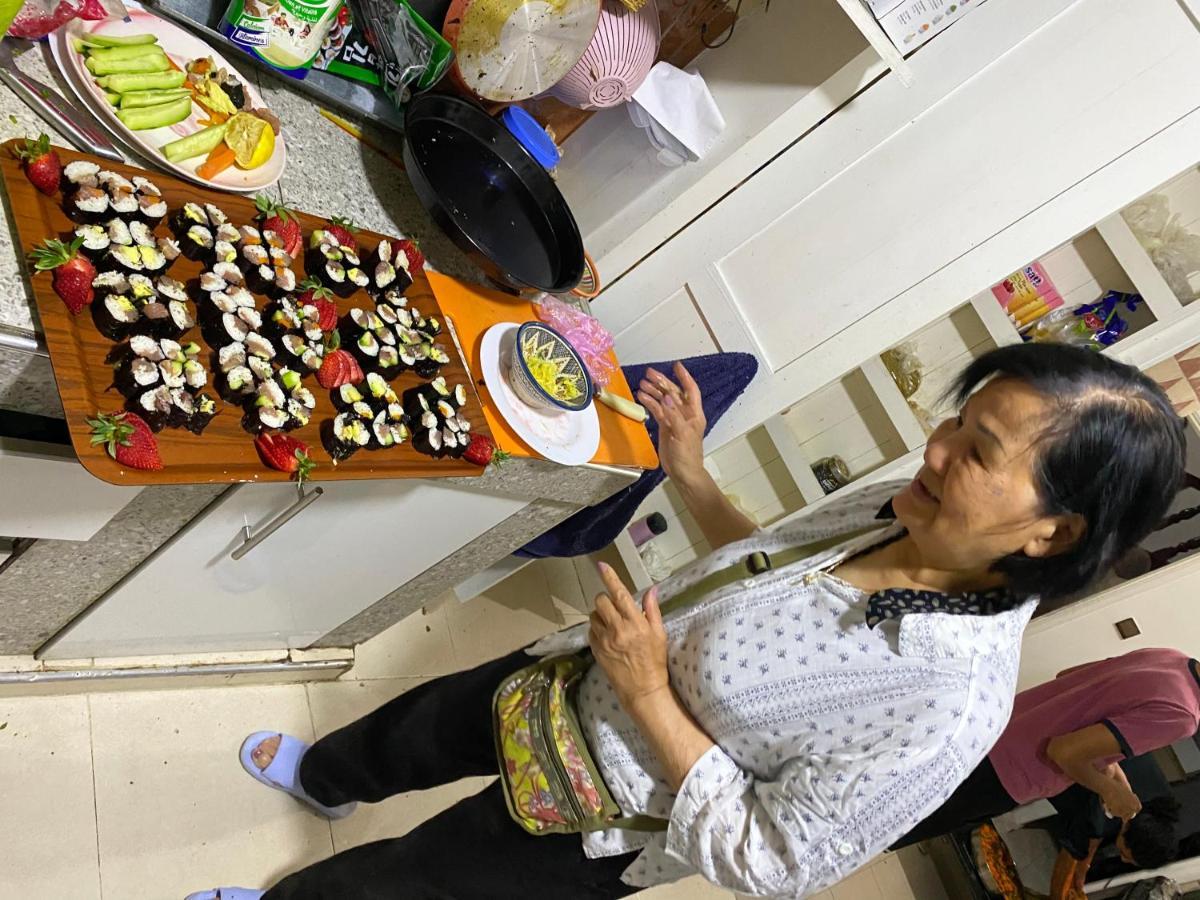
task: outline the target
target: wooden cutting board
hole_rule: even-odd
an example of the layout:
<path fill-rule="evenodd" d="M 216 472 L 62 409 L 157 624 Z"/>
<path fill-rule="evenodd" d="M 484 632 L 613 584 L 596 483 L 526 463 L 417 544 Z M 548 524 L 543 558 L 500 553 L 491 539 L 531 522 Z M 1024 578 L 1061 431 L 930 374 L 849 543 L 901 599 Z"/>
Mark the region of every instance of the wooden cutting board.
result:
<path fill-rule="evenodd" d="M 127 469 L 111 458 L 102 446 L 93 446 L 85 419 L 99 413 L 123 408 L 125 398 L 112 386 L 113 370 L 105 360 L 117 344 L 100 334 L 87 311 L 73 317 L 53 290 L 51 273 L 37 273 L 26 263 L 73 445 L 82 464 L 97 478 L 120 485 L 286 481 L 286 474 L 267 468 L 258 457 L 251 434 L 241 427 L 242 408 L 218 399 L 218 413 L 199 437 L 184 429 L 166 428 L 156 434 L 164 468 L 156 472 Z M 289 432 L 309 445 L 316 466 L 312 481 L 384 478 L 422 478 L 481 475 L 482 469 L 458 458 L 434 458 L 417 452 L 410 443 L 388 449 L 362 450 L 334 467 L 319 438 L 320 424 L 336 414 L 330 395 L 310 375 L 303 380 L 318 400 L 309 426 Z M 76 224 L 64 212 L 61 193 L 49 198 L 36 190 L 26 178 L 13 151 L 19 140 L 4 142 L 0 170 L 8 194 L 17 247 L 27 261 L 29 252 L 46 238 L 71 239 Z M 204 189 L 164 175 L 59 147 L 55 149 L 63 164 L 84 158 L 126 176 L 145 175 L 161 188 L 170 214 L 154 233 L 169 235 L 168 221 L 185 201 L 209 202 L 225 211 L 236 226 L 253 222 L 258 214 L 251 198 Z M 440 370 L 450 385 L 469 385 L 466 412 L 475 433 L 491 434 L 468 371 L 447 329 L 438 340 L 452 360 Z M 411 307 L 446 319 L 424 275 L 419 273 L 406 293 Z M 209 373 L 209 392 L 217 397 L 212 378 L 217 369 L 214 351 L 196 326 L 180 340 L 197 342 L 204 348 L 201 357 Z M 165 272 L 185 284 L 197 278 L 205 265 L 180 256 Z M 356 307 L 373 308 L 371 298 L 362 290 L 336 301 L 341 315 Z M 398 394 L 425 381 L 409 371 L 390 382 Z M 325 219 L 297 212 L 307 242 L 311 229 L 325 226 Z M 383 236 L 362 230 L 355 235 L 366 256 Z M 303 258 L 294 263 L 298 282 L 304 278 Z M 258 309 L 267 306 L 267 297 L 256 295 Z"/>

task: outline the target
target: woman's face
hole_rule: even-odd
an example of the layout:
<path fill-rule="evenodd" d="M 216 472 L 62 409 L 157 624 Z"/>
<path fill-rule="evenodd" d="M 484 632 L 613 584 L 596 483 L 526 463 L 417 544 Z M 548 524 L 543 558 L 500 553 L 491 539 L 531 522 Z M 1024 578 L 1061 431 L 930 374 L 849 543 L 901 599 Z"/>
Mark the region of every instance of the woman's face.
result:
<path fill-rule="evenodd" d="M 1053 555 L 1069 548 L 1081 536 L 1084 523 L 1079 516 L 1050 516 L 1043 514 L 1034 480 L 1037 438 L 1051 421 L 1052 409 L 1044 398 L 1019 379 L 995 379 L 971 397 L 959 417 L 943 422 L 930 438 L 924 456 L 924 464 L 913 482 L 894 498 L 894 511 L 917 545 L 925 565 L 948 571 L 976 572 L 988 569 L 994 561 L 1017 551 L 1038 557 Z"/>

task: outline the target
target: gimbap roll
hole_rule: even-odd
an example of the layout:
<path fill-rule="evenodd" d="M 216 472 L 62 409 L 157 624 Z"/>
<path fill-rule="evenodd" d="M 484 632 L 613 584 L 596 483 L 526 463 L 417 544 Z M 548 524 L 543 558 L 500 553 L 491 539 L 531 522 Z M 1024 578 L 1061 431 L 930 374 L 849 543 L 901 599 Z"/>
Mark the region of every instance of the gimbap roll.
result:
<path fill-rule="evenodd" d="M 135 192 L 135 185 L 128 179 L 118 173 L 111 170 L 103 170 L 98 173 L 97 177 L 100 184 L 110 191 L 119 191 Z"/>
<path fill-rule="evenodd" d="M 442 434 L 438 427 L 432 428 L 423 428 L 417 432 L 413 440 L 413 446 L 418 452 L 432 456 L 440 456 L 443 448 Z"/>
<path fill-rule="evenodd" d="M 181 388 L 175 388 L 170 391 L 172 403 L 172 408 L 168 416 L 167 424 L 173 427 L 184 427 L 195 413 L 195 402 L 192 394 Z"/>
<path fill-rule="evenodd" d="M 355 403 L 363 402 L 364 398 L 363 395 L 355 385 L 347 383 L 340 386 L 334 396 L 334 402 L 337 407 L 342 410 L 348 410 L 352 408 Z"/>
<path fill-rule="evenodd" d="M 389 389 L 387 382 L 382 376 L 375 372 L 371 372 L 366 375 L 366 386 L 368 394 L 375 399 L 381 399 Z"/>
<path fill-rule="evenodd" d="M 250 369 L 245 366 L 235 366 L 224 374 L 224 393 L 228 396 L 235 396 L 253 393 L 255 386 L 255 379 Z"/>
<path fill-rule="evenodd" d="M 146 335 L 134 335 L 130 340 L 130 349 L 136 356 L 156 362 L 161 361 L 165 356 L 159 341 Z"/>
<path fill-rule="evenodd" d="M 357 266 L 351 266 L 345 270 L 347 281 L 352 284 L 356 288 L 367 288 L 371 282 L 370 278 L 364 270 Z"/>
<path fill-rule="evenodd" d="M 373 332 L 382 346 L 387 346 L 394 347 L 398 341 L 392 328 L 386 326 L 382 326 Z"/>
<path fill-rule="evenodd" d="M 165 385 L 160 385 L 145 391 L 129 404 L 133 410 L 138 413 L 153 431 L 159 431 L 164 427 L 172 408 L 170 389 Z"/>
<path fill-rule="evenodd" d="M 291 266 L 294 260 L 292 256 L 282 247 L 277 247 L 273 246 L 269 248 L 270 261 L 273 265 L 286 268 Z"/>
<path fill-rule="evenodd" d="M 263 264 L 248 271 L 248 283 L 256 290 L 261 293 L 271 293 L 274 291 L 275 271 L 270 265 Z"/>
<path fill-rule="evenodd" d="M 93 319 L 99 331 L 111 340 L 120 340 L 142 316 L 137 305 L 127 295 L 109 294 L 102 303 L 92 303 Z"/>
<path fill-rule="evenodd" d="M 168 263 L 172 262 L 178 258 L 181 254 L 181 250 L 179 242 L 172 238 L 166 237 L 159 237 L 156 243 L 160 252 Z"/>
<path fill-rule="evenodd" d="M 228 289 L 227 293 L 239 307 L 255 307 L 255 302 L 253 294 L 244 286 L 238 285 Z"/>
<path fill-rule="evenodd" d="M 110 186 L 108 195 L 109 199 L 109 205 L 112 211 L 126 217 L 131 217 L 139 213 L 139 204 L 137 196 L 132 189 L 114 188 Z"/>
<path fill-rule="evenodd" d="M 184 365 L 184 375 L 187 386 L 192 389 L 197 390 L 205 386 L 208 380 L 208 373 L 204 366 L 198 360 L 190 359 Z"/>
<path fill-rule="evenodd" d="M 461 412 L 456 417 L 457 430 L 462 434 L 466 434 L 470 432 L 471 428 L 471 422 Z"/>
<path fill-rule="evenodd" d="M 160 341 L 160 345 L 166 358 L 175 360 L 184 361 L 186 358 L 186 354 L 181 344 L 174 340 L 165 338 Z"/>
<path fill-rule="evenodd" d="M 261 232 L 255 227 L 251 225 L 243 225 L 238 229 L 240 237 L 238 243 L 243 249 L 248 246 L 255 245 L 263 245 L 263 240 Z"/>
<path fill-rule="evenodd" d="M 398 357 L 402 366 L 406 368 L 411 368 L 415 366 L 418 358 L 413 348 L 403 346 L 398 349 Z"/>
<path fill-rule="evenodd" d="M 159 271 L 165 268 L 167 264 L 165 257 L 156 246 L 138 246 L 138 250 L 141 262 L 144 268 L 149 271 Z"/>
<path fill-rule="evenodd" d="M 257 333 L 249 333 L 245 339 L 248 353 L 252 355 L 265 359 L 273 359 L 276 354 L 276 349 L 270 340 Z"/>
<path fill-rule="evenodd" d="M 247 357 L 247 365 L 258 381 L 263 381 L 270 380 L 273 376 L 273 368 L 270 361 L 259 356 L 251 356 Z"/>
<path fill-rule="evenodd" d="M 94 186 L 99 184 L 97 177 L 101 167 L 96 163 L 83 160 L 78 160 L 67 164 L 64 168 L 63 174 L 68 182 L 74 185 L 90 184 Z"/>
<path fill-rule="evenodd" d="M 368 331 L 361 334 L 356 341 L 355 344 L 359 354 L 367 361 L 372 362 L 378 357 L 379 351 L 379 344 L 373 333 Z"/>
<path fill-rule="evenodd" d="M 245 345 L 239 342 L 235 342 L 221 347 L 218 351 L 218 367 L 222 373 L 227 373 L 239 366 L 245 365 L 247 357 Z"/>
<path fill-rule="evenodd" d="M 447 400 L 441 399 L 436 402 L 435 409 L 439 417 L 445 421 L 455 418 L 456 414 L 456 408 Z"/>
<path fill-rule="evenodd" d="M 322 422 L 321 435 L 323 445 L 335 464 L 348 458 L 359 449 L 368 445 L 371 439 L 371 432 L 368 423 L 347 413 L 339 413 L 334 419 Z"/>
<path fill-rule="evenodd" d="M 139 393 L 157 384 L 161 378 L 157 364 L 151 360 L 135 356 L 122 371 L 127 374 L 125 379 L 130 389 Z"/>
<path fill-rule="evenodd" d="M 92 286 L 99 296 L 108 293 L 126 293 L 130 287 L 125 273 L 111 270 L 99 273 L 93 280 Z"/>
<path fill-rule="evenodd" d="M 216 226 L 228 224 L 229 220 L 227 215 L 221 209 L 210 203 L 204 203 L 204 210 L 211 225 Z"/>
<path fill-rule="evenodd" d="M 287 293 L 295 290 L 297 284 L 296 275 L 292 269 L 280 266 L 276 266 L 275 270 L 274 285 L 276 290 L 282 293 Z"/>
<path fill-rule="evenodd" d="M 302 376 L 296 371 L 285 366 L 278 371 L 278 380 L 284 390 L 291 393 L 300 386 Z"/>
<path fill-rule="evenodd" d="M 408 306 L 408 300 L 404 295 L 403 290 L 398 289 L 394 284 L 384 292 L 382 299 L 394 308 L 398 312 Z"/>
<path fill-rule="evenodd" d="M 118 268 L 134 272 L 142 271 L 144 267 L 139 249 L 135 246 L 129 245 L 120 245 L 112 244 L 107 256 Z"/>
<path fill-rule="evenodd" d="M 452 392 L 446 381 L 445 377 L 439 376 L 430 382 L 426 387 L 438 398 L 446 398 L 451 396 Z"/>
<path fill-rule="evenodd" d="M 185 426 L 188 430 L 198 435 L 201 434 L 215 415 L 217 410 L 216 399 L 205 393 L 201 393 L 195 399 L 195 410 Z"/>
<path fill-rule="evenodd" d="M 442 330 L 441 322 L 436 317 L 430 317 L 425 320 L 424 332 L 432 337 L 436 337 L 441 334 Z"/>
<path fill-rule="evenodd" d="M 110 240 L 106 228 L 98 224 L 84 224 L 75 229 L 75 236 L 82 239 L 82 248 L 94 256 L 102 254 L 110 246 Z"/>
<path fill-rule="evenodd" d="M 215 239 L 219 241 L 224 241 L 236 246 L 241 240 L 241 233 L 237 227 L 227 222 L 217 225 L 214 233 Z"/>
<path fill-rule="evenodd" d="M 124 220 L 117 218 L 113 218 L 106 223 L 105 227 L 109 240 L 112 245 L 129 246 L 134 243 L 133 237 L 129 226 Z"/>
<path fill-rule="evenodd" d="M 221 324 L 227 336 L 234 341 L 242 342 L 246 341 L 250 333 L 249 327 L 233 313 L 224 313 L 221 318 Z"/>
<path fill-rule="evenodd" d="M 181 235 L 185 234 L 191 227 L 198 225 L 208 228 L 211 224 L 202 206 L 194 202 L 185 202 L 174 220 L 175 230 Z"/>
<path fill-rule="evenodd" d="M 323 283 L 338 296 L 347 297 L 355 291 L 355 286 L 347 279 L 346 270 L 338 260 L 327 260 L 319 267 L 318 274 Z"/>
<path fill-rule="evenodd" d="M 188 300 L 188 295 L 184 284 L 166 275 L 160 275 L 155 282 L 155 286 L 158 292 L 168 299 L 183 302 Z"/>
<path fill-rule="evenodd" d="M 156 238 L 148 225 L 144 222 L 135 220 L 129 223 L 128 227 L 134 244 L 141 246 L 150 246 L 152 247 L 156 245 Z"/>
<path fill-rule="evenodd" d="M 454 386 L 449 398 L 457 411 L 461 409 L 467 404 L 468 394 L 465 385 L 460 383 Z"/>
<path fill-rule="evenodd" d="M 306 409 L 311 410 L 315 409 L 316 404 L 316 400 L 315 396 L 311 390 L 301 385 L 294 388 L 291 392 L 291 399 L 299 403 Z"/>
<path fill-rule="evenodd" d="M 386 409 L 378 412 L 372 423 L 372 432 L 373 440 L 369 445 L 369 449 L 383 449 L 393 446 L 395 443 Z"/>
<path fill-rule="evenodd" d="M 131 180 L 133 186 L 136 191 L 144 196 L 162 197 L 162 190 L 154 183 L 144 177 L 140 176 L 134 176 Z"/>
<path fill-rule="evenodd" d="M 354 250 L 344 245 L 339 245 L 343 264 L 348 268 L 361 266 L 361 260 Z"/>
<path fill-rule="evenodd" d="M 159 196 L 143 193 L 137 197 L 138 213 L 146 222 L 156 223 L 162 220 L 167 214 L 168 210 L 167 203 Z"/>
<path fill-rule="evenodd" d="M 194 327 L 196 323 L 195 318 L 186 300 L 169 300 L 168 307 L 171 319 L 178 333 L 182 334 Z"/>
<path fill-rule="evenodd" d="M 285 248 L 285 243 L 275 230 L 265 229 L 262 232 L 262 241 L 268 248 L 281 249 Z"/>
<path fill-rule="evenodd" d="M 218 291 L 223 291 L 229 286 L 222 276 L 212 271 L 203 271 L 199 278 L 199 285 L 202 290 L 210 293 Z"/>
<path fill-rule="evenodd" d="M 390 346 L 382 346 L 377 359 L 377 364 L 380 371 L 386 378 L 391 378 L 400 373 L 404 369 L 400 362 L 400 356 L 397 348 Z"/>
<path fill-rule="evenodd" d="M 223 291 L 214 291 L 209 295 L 209 299 L 213 307 L 223 313 L 235 313 L 240 308 L 234 299 L 227 293 Z"/>
<path fill-rule="evenodd" d="M 270 308 L 270 322 L 277 329 L 281 331 L 287 331 L 301 327 L 301 321 L 293 305 L 286 297 Z M 284 337 L 294 338 L 302 347 L 307 343 L 301 335 L 289 334 Z M 302 353 L 303 349 L 295 351 L 296 355 Z"/>
<path fill-rule="evenodd" d="M 255 402 L 257 406 L 268 406 L 280 408 L 285 406 L 287 397 L 281 385 L 273 380 L 264 380 L 257 386 Z"/>
<path fill-rule="evenodd" d="M 189 227 L 180 240 L 183 254 L 190 259 L 207 259 L 210 255 L 214 244 L 214 240 L 211 231 L 207 226 L 197 224 Z"/>
<path fill-rule="evenodd" d="M 256 331 L 262 327 L 263 322 L 261 313 L 253 307 L 238 307 L 236 314 L 251 329 Z"/>
<path fill-rule="evenodd" d="M 311 410 L 306 407 L 297 400 L 293 398 L 288 400 L 285 407 L 288 415 L 288 421 L 284 428 L 290 430 L 307 426 L 311 420 Z"/>
<path fill-rule="evenodd" d="M 72 212 L 86 220 L 95 221 L 104 215 L 109 209 L 109 196 L 103 189 L 85 184 L 78 187 L 69 199 L 67 204 L 68 212 Z"/>
<path fill-rule="evenodd" d="M 432 378 L 437 375 L 440 368 L 439 363 L 430 356 L 430 347 L 425 347 L 424 351 L 416 361 L 413 366 L 413 370 L 420 378 Z"/>
<path fill-rule="evenodd" d="M 285 409 L 281 409 L 271 406 L 260 406 L 255 408 L 255 416 L 248 416 L 243 424 L 251 431 L 255 431 L 263 429 L 284 429 L 288 423 L 289 417 Z"/>
<path fill-rule="evenodd" d="M 142 319 L 138 326 L 138 330 L 143 331 L 152 336 L 162 337 L 177 334 L 167 306 L 156 299 L 144 304 L 141 308 Z"/>
<path fill-rule="evenodd" d="M 310 348 L 304 352 L 301 358 L 302 362 L 309 370 L 314 372 L 319 370 L 323 361 L 323 355 L 319 350 L 315 349 L 310 345 Z"/>
<path fill-rule="evenodd" d="M 169 388 L 183 387 L 185 385 L 184 368 L 185 364 L 183 361 L 174 359 L 166 359 L 159 363 L 160 374 L 165 385 Z"/>
<path fill-rule="evenodd" d="M 236 263 L 238 256 L 237 251 L 233 244 L 221 239 L 217 239 L 214 244 L 213 251 L 213 260 L 218 263 L 231 264 Z"/>
<path fill-rule="evenodd" d="M 218 260 L 213 266 L 211 271 L 222 278 L 228 285 L 241 286 L 245 285 L 245 279 L 243 273 L 234 262 Z"/>

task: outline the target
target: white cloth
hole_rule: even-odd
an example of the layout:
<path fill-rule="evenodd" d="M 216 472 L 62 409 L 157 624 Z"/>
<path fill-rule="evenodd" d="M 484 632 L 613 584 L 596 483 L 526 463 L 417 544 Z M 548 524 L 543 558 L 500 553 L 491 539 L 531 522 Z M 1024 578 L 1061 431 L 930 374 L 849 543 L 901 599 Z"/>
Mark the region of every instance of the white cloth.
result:
<path fill-rule="evenodd" d="M 669 790 L 658 762 L 617 700 L 603 670 L 593 665 L 581 685 L 577 706 L 585 736 L 605 781 L 623 811 L 670 819 L 667 833 L 646 834 L 615 829 L 583 836 L 585 852 L 593 858 L 643 849 L 622 879 L 641 888 L 699 873 L 720 886 L 751 896 L 807 897 L 837 883 L 885 849 L 943 803 L 993 746 L 1011 714 L 1022 634 L 1037 601 L 991 616 L 910 613 L 870 629 L 865 622 L 866 594 L 821 571 L 899 531 L 882 523 L 878 530 L 802 561 L 731 585 L 668 617 L 670 680 L 682 702 L 716 744 L 691 770 L 677 796 Z M 742 560 L 751 550 L 774 552 L 868 527 L 881 507 L 902 485 L 894 482 L 865 488 L 779 529 L 724 547 L 659 586 L 664 601 L 707 575 Z M 579 649 L 586 640 L 586 625 L 541 641 L 534 653 Z"/>
<path fill-rule="evenodd" d="M 677 164 L 663 157 L 664 152 L 678 158 L 680 162 L 690 158 L 699 160 L 707 153 L 725 127 L 725 121 L 702 76 L 696 72 L 688 72 L 661 61 L 654 65 L 647 77 L 631 97 L 630 114 L 635 125 L 646 130 L 653 145 L 660 150 L 660 159 L 667 165 Z"/>

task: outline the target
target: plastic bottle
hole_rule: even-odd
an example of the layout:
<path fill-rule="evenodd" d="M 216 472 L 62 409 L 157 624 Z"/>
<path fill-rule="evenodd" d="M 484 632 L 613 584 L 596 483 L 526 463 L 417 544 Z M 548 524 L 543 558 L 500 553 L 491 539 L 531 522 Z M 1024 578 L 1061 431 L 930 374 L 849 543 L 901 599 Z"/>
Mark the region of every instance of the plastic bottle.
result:
<path fill-rule="evenodd" d="M 312 2 L 297 0 L 231 0 L 219 26 L 220 32 L 248 53 L 259 58 L 285 75 L 298 79 L 305 78 L 343 7 L 342 0 L 319 0 Z"/>

